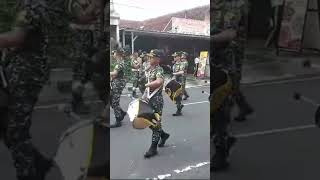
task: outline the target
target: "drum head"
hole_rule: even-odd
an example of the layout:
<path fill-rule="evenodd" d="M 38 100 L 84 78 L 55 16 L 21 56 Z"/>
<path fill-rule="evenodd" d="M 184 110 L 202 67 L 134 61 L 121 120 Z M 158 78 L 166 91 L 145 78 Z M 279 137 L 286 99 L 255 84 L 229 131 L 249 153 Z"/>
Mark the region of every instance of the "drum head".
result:
<path fill-rule="evenodd" d="M 57 150 L 56 155 L 54 159 L 59 168 L 61 173 L 65 180 L 72 180 L 81 179 L 87 175 L 87 171 L 89 167 L 92 155 L 93 140 L 94 132 L 94 126 L 92 121 L 82 121 L 72 126 L 71 128 L 67 129 L 61 137 L 58 149 Z"/>

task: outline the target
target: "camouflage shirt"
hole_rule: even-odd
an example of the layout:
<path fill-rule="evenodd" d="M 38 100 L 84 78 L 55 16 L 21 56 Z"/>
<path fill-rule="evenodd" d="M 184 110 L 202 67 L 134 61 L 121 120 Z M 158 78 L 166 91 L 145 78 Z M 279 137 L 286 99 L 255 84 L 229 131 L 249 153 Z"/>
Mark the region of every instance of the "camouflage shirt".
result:
<path fill-rule="evenodd" d="M 125 64 L 123 61 L 117 61 L 115 65 L 114 70 L 116 70 L 118 73 L 117 77 L 114 79 L 124 79 Z"/>
<path fill-rule="evenodd" d="M 229 43 L 221 47 L 215 48 L 210 52 L 214 53 L 210 55 L 214 60 L 213 64 L 218 65 L 230 70 L 231 68 L 232 70 L 236 67 L 234 60 L 235 60 L 234 56 L 235 56 L 234 52 L 240 48 L 241 50 L 236 53 L 243 53 L 243 48 L 246 37 L 245 16 L 248 10 L 247 1 L 245 0 L 213 0 L 212 3 L 211 10 L 213 14 L 211 23 L 212 30 L 212 34 L 218 34 L 223 31 L 229 29 L 233 29 L 237 31 L 237 35 L 236 39 Z"/>
<path fill-rule="evenodd" d="M 159 65 L 158 65 L 154 67 L 152 67 L 150 68 L 148 73 L 147 73 L 149 81 L 150 82 L 157 80 L 158 78 L 162 78 L 164 81 L 164 72 L 163 68 Z"/>
<path fill-rule="evenodd" d="M 187 69 L 187 63 L 186 65 L 185 61 L 182 61 L 175 63 L 173 67 L 173 71 L 174 73 L 182 71 L 184 71 L 184 74 L 180 75 L 176 75 L 176 80 L 180 82 L 184 81 L 183 80 L 184 75 L 185 76 Z"/>

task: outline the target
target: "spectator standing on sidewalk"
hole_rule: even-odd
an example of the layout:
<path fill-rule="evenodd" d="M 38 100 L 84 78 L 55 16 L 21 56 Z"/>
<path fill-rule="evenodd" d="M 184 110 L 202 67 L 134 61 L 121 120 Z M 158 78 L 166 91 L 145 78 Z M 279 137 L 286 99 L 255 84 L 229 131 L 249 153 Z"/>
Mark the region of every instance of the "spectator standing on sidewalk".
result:
<path fill-rule="evenodd" d="M 198 67 L 200 60 L 198 56 L 197 56 L 194 61 L 195 63 L 194 76 L 195 77 L 197 77 Z"/>

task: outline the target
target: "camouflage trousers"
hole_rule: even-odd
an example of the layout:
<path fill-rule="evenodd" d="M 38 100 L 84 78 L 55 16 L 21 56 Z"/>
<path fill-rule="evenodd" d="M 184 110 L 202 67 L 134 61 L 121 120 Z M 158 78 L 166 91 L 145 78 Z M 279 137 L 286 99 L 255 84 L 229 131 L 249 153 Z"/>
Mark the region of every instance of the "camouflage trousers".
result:
<path fill-rule="evenodd" d="M 229 136 L 228 129 L 230 123 L 232 103 L 232 84 L 230 80 L 229 75 L 218 68 L 213 68 L 213 74 L 214 78 L 212 84 L 213 84 L 211 97 L 210 101 L 211 107 L 210 117 L 211 121 L 210 126 L 211 124 L 211 138 L 213 138 L 215 148 L 226 148 L 227 138 Z"/>
<path fill-rule="evenodd" d="M 73 61 L 73 84 L 72 89 L 74 97 L 74 101 L 78 102 L 83 101 L 82 96 L 84 90 L 84 85 L 91 80 L 100 99 L 106 104 L 107 100 L 107 92 L 105 84 L 106 76 L 106 72 L 95 72 L 96 68 L 92 68 L 93 64 L 92 60 L 94 55 L 94 51 L 93 50 L 96 45 L 95 44 L 98 35 L 95 31 L 87 30 L 74 30 L 73 37 L 73 53 L 72 57 Z"/>
<path fill-rule="evenodd" d="M 164 103 L 162 94 L 161 89 L 155 95 L 148 100 L 148 104 L 151 106 L 154 111 L 154 113 L 158 113 L 161 117 L 162 115 L 163 105 Z M 161 119 L 160 117 L 160 121 L 158 125 L 159 126 L 154 127 L 150 127 L 150 128 L 152 131 L 152 143 L 158 143 L 161 137 L 161 136 L 164 132 L 162 128 Z M 142 98 L 145 99 L 146 99 L 146 90 Z"/>
<path fill-rule="evenodd" d="M 36 150 L 31 141 L 31 137 L 30 132 L 32 113 L 42 88 L 49 77 L 49 71 L 46 59 L 29 57 L 24 59 L 20 56 L 12 56 L 5 68 L 5 72 L 8 79 L 9 87 L 8 86 L 9 96 L 9 101 L 8 112 L 6 118 L 7 126 L 5 131 L 4 140 L 5 144 L 8 148 L 13 158 L 17 176 L 18 178 L 25 177 L 35 177 L 36 173 L 35 161 L 36 153 L 35 155 Z"/>
<path fill-rule="evenodd" d="M 182 88 L 182 93 L 178 96 L 176 97 L 176 101 L 177 109 L 181 108 L 182 104 L 182 98 L 184 94 L 184 89 L 185 91 L 184 86 L 185 88 L 185 82 L 184 77 L 178 77 L 177 76 L 176 81 L 181 84 Z"/>
<path fill-rule="evenodd" d="M 185 96 L 189 96 L 186 90 L 186 79 L 188 78 L 184 77 L 183 78 L 183 95 Z"/>
<path fill-rule="evenodd" d="M 86 71 L 86 65 L 90 60 L 90 51 L 93 47 L 94 35 L 93 31 L 89 30 L 73 30 L 72 38 L 73 44 L 73 50 L 72 54 L 73 64 L 73 80 L 77 80 L 81 81 L 85 83 L 90 80 L 90 75 L 91 74 Z"/>
<path fill-rule="evenodd" d="M 123 89 L 125 88 L 126 82 L 124 79 L 116 79 L 111 82 L 112 91 L 111 89 L 111 106 L 114 111 L 115 117 L 117 119 L 119 119 L 121 116 L 123 112 L 122 108 L 120 106 L 120 99 Z"/>

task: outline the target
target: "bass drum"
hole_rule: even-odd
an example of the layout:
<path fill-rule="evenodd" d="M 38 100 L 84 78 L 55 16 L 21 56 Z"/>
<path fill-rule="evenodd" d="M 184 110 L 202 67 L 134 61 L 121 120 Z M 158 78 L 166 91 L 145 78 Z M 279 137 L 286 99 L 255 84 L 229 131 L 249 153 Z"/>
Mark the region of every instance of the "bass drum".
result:
<path fill-rule="evenodd" d="M 56 163 L 59 168 L 61 173 L 65 180 L 85 180 L 89 176 L 99 176 L 108 177 L 107 166 L 109 159 L 109 140 L 106 127 L 104 127 L 93 121 L 82 121 L 77 123 L 68 129 L 64 132 L 60 139 L 58 148 L 54 159 Z"/>
<path fill-rule="evenodd" d="M 176 102 L 176 98 L 182 94 L 182 85 L 175 80 L 173 79 L 169 81 L 165 87 L 165 91 L 166 93 L 169 97 L 174 103 Z"/>
<path fill-rule="evenodd" d="M 138 129 L 144 129 L 150 126 L 157 126 L 158 123 L 156 123 L 160 120 L 160 116 L 153 111 L 153 110 L 147 102 L 141 99 L 134 99 L 129 105 L 127 113 L 128 113 L 131 123 L 132 121 L 133 128 Z"/>

